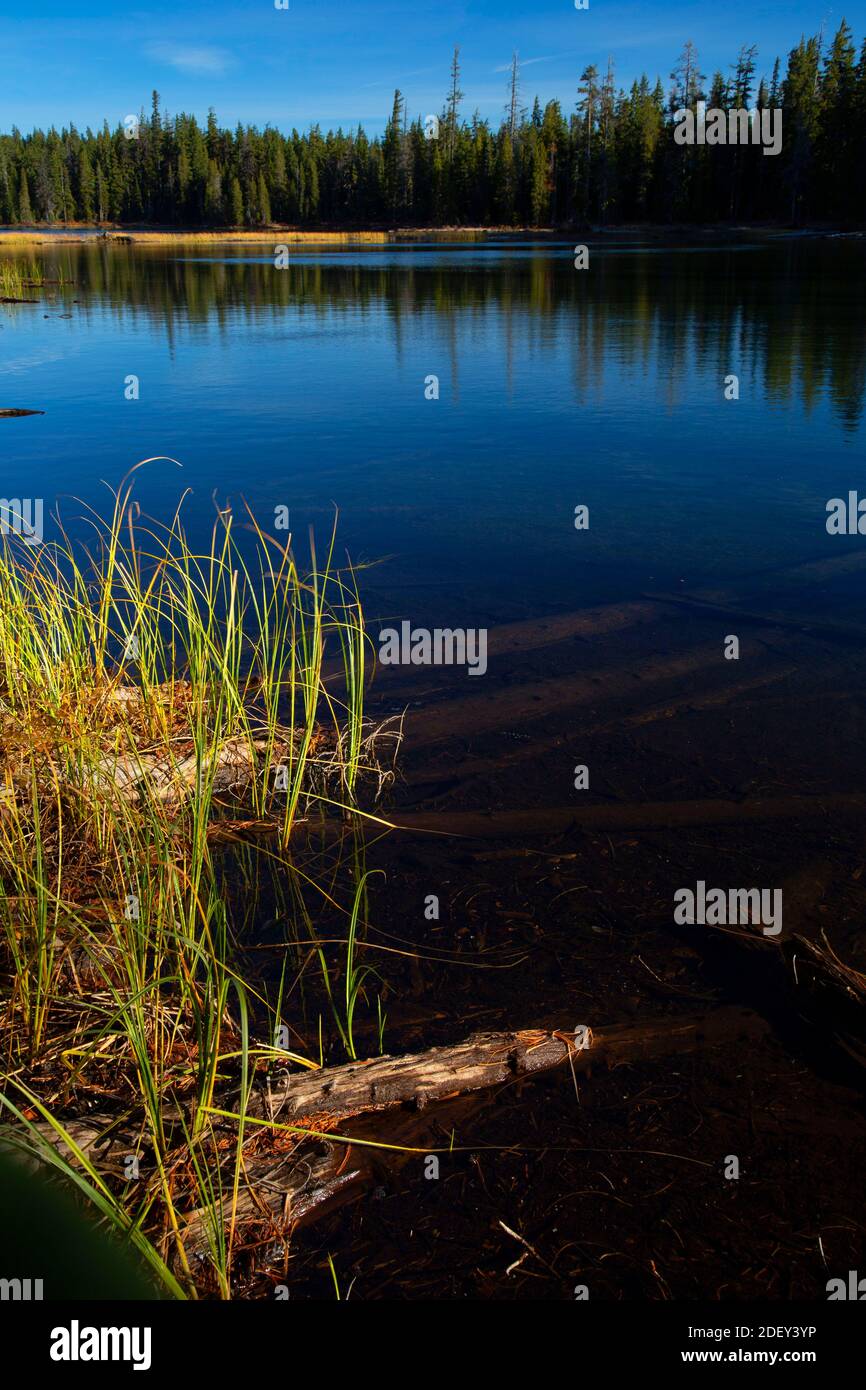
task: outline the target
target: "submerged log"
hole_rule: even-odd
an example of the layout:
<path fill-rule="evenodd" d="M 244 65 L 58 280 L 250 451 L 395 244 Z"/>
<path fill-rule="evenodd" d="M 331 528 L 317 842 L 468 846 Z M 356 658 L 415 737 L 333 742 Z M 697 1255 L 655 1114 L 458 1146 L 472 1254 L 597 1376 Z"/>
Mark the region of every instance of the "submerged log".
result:
<path fill-rule="evenodd" d="M 632 698 L 637 689 L 645 699 L 645 692 L 653 686 L 693 677 L 697 671 L 725 668 L 720 643 L 714 642 L 672 655 L 646 658 L 637 666 L 602 667 L 541 682 L 530 682 L 478 691 L 410 711 L 406 717 L 407 743 L 413 750 L 458 736 L 473 737 L 481 733 L 497 732 L 526 722 L 530 723 L 586 705 L 608 708 L 611 701 Z M 761 640 L 773 637 L 773 630 L 742 638 L 741 655 L 760 654 L 766 671 L 767 654 Z"/>
<path fill-rule="evenodd" d="M 866 565 L 866 554 L 862 550 L 852 554 L 835 556 L 806 562 L 793 566 L 784 566 L 779 569 L 755 577 L 792 587 L 809 587 L 828 579 L 833 580 L 839 577 L 859 573 Z"/>
<path fill-rule="evenodd" d="M 796 665 L 787 665 L 702 694 L 690 693 L 673 700 L 653 703 L 635 714 L 624 713 L 600 720 L 583 728 L 581 737 L 586 740 L 602 733 L 641 727 L 738 701 L 741 697 L 766 688 L 796 673 Z M 565 734 L 561 733 L 545 739 L 527 739 L 524 743 L 506 748 L 494 757 L 429 762 L 423 767 L 401 774 L 401 784 L 422 788 L 431 783 L 466 784 L 476 777 L 500 773 L 518 763 L 532 759 L 536 761 L 544 754 L 561 750 L 573 741 Z"/>
<path fill-rule="evenodd" d="M 634 1064 L 721 1044 L 734 1045 L 763 1038 L 770 1029 L 765 1020 L 749 1010 L 722 1006 L 705 1013 L 585 1031 L 537 1029 L 474 1035 L 462 1043 L 409 1056 L 384 1058 L 291 1077 L 251 1101 L 247 1114 L 314 1134 L 317 1150 L 302 1145 L 292 1154 L 250 1155 L 244 1165 L 245 1187 L 240 1191 L 234 1213 L 235 1227 L 259 1222 L 275 1233 L 297 1228 L 357 1195 L 375 1180 L 383 1151 L 328 1133 L 335 1120 L 388 1109 L 395 1113 L 374 1133 L 387 1142 L 389 1159 L 398 1163 L 413 1155 L 440 1111 L 432 1102 L 445 1103 L 509 1083 L 526 1081 L 570 1063 L 573 1072 L 587 1074 L 595 1066 Z M 206 1258 L 218 1214 L 205 1207 L 189 1215 L 182 1234 L 187 1259 Z M 399 1145 L 408 1150 L 402 1156 L 392 1150 Z"/>
<path fill-rule="evenodd" d="M 653 624 L 668 616 L 666 606 L 641 599 L 596 606 L 508 623 L 490 628 L 487 634 L 487 655 L 489 660 L 531 652 L 570 641 L 584 642 L 613 633 Z M 403 687 L 412 688 L 423 678 L 430 680 L 432 669 L 428 666 L 387 666 L 380 663 L 374 667 L 377 686 L 383 684 L 389 696 Z M 336 674 L 343 669 L 333 663 L 329 669 Z"/>
<path fill-rule="evenodd" d="M 757 798 L 740 801 L 724 799 L 707 799 L 620 804 L 601 804 L 587 807 L 567 806 L 490 813 L 435 811 L 409 812 L 395 811 L 388 814 L 391 827 L 412 834 L 434 833 L 473 839 L 506 839 L 564 834 L 573 830 L 624 831 L 660 831 L 726 824 L 739 825 L 851 814 L 862 815 L 866 809 L 866 793 L 840 793 L 827 795 Z"/>
<path fill-rule="evenodd" d="M 592 1068 L 635 1064 L 721 1045 L 735 1045 L 764 1038 L 770 1027 L 753 1011 L 721 1005 L 707 1012 L 600 1028 L 535 1029 L 474 1035 L 460 1043 L 405 1056 L 387 1057 L 289 1076 L 250 1096 L 242 1186 L 234 1209 L 227 1198 L 222 1211 L 202 1207 L 188 1216 L 181 1232 L 187 1259 L 206 1260 L 215 1229 L 233 1220 L 236 1227 L 259 1223 L 276 1233 L 297 1227 L 358 1194 L 375 1180 L 385 1147 L 391 1161 L 403 1161 L 420 1151 L 415 1147 L 455 1100 L 472 1106 L 472 1098 L 508 1083 L 521 1083 L 569 1064 L 575 1075 L 591 1073 Z M 103 1172 L 122 1178 L 129 1154 L 140 1154 L 143 1170 L 148 1161 L 149 1142 L 131 1121 L 97 1115 L 64 1123 L 68 1143 L 43 1121 L 33 1125 L 43 1142 L 75 1163 L 78 1151 Z M 371 1132 L 369 1149 L 355 1136 L 334 1135 L 335 1123 L 363 1116 Z M 297 1144 L 291 1150 L 262 1153 L 261 1134 L 284 1137 L 297 1133 Z M 220 1127 L 233 1127 L 233 1115 L 216 1116 Z M 387 1121 L 377 1122 L 375 1113 L 389 1110 Z M 229 1173 L 222 1190 L 228 1194 L 233 1184 Z"/>
<path fill-rule="evenodd" d="M 433 1102 L 547 1071 L 569 1061 L 585 1070 L 591 1061 L 610 1065 L 694 1047 L 701 1040 L 745 1025 L 755 1027 L 755 1017 L 741 1010 L 721 1008 L 712 1013 L 609 1027 L 595 1033 L 588 1025 L 567 1031 L 538 1029 L 476 1034 L 460 1043 L 398 1057 L 386 1056 L 333 1068 L 290 1075 L 277 1085 L 272 1081 L 265 1092 L 251 1098 L 247 1114 L 289 1124 L 300 1116 L 311 1115 L 343 1118 L 409 1104 L 418 1112 Z"/>
<path fill-rule="evenodd" d="M 492 628 L 488 635 L 488 657 L 492 658 L 532 651 L 569 640 L 585 640 L 630 628 L 654 623 L 664 616 L 664 608 L 650 601 L 639 600 L 595 606 L 566 613 L 531 618 Z"/>

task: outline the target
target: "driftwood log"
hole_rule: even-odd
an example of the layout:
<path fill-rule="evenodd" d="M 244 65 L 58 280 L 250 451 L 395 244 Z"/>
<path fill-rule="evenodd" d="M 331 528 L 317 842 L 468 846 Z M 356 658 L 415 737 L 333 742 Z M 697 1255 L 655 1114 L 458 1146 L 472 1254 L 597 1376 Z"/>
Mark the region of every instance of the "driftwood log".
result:
<path fill-rule="evenodd" d="M 213 788 L 214 793 L 241 798 L 252 784 L 256 768 L 267 755 L 268 746 L 265 740 L 234 738 L 225 741 L 216 751 L 200 760 L 195 752 L 174 758 L 165 754 L 134 753 L 103 754 L 93 774 L 94 786 L 103 793 L 107 791 L 125 801 L 136 801 L 145 794 L 169 808 L 178 808 L 193 797 L 201 780 L 205 779 Z M 271 762 L 277 766 L 287 755 L 287 749 L 271 748 Z"/>
<path fill-rule="evenodd" d="M 387 1056 L 334 1068 L 284 1076 L 280 1082 L 270 1081 L 264 1091 L 252 1096 L 246 1113 L 286 1125 L 306 1116 L 346 1118 L 368 1112 L 378 1111 L 409 1104 L 418 1112 L 430 1103 L 485 1088 L 520 1076 L 528 1076 L 559 1066 L 578 1050 L 573 1032 L 526 1030 L 518 1032 L 477 1034 L 456 1045 L 398 1057 Z M 586 1051 L 592 1047 L 591 1035 L 586 1040 Z"/>
<path fill-rule="evenodd" d="M 460 1043 L 398 1057 L 387 1056 L 328 1069 L 285 1075 L 278 1083 L 273 1081 L 258 1096 L 252 1095 L 247 1113 L 283 1124 L 297 1123 L 300 1117 L 313 1115 L 341 1118 L 408 1105 L 418 1112 L 434 1102 L 548 1071 L 570 1062 L 585 1071 L 591 1063 L 614 1065 L 674 1051 L 692 1049 L 706 1038 L 728 1036 L 745 1025 L 763 1030 L 753 1015 L 737 1009 L 721 1008 L 712 1013 L 615 1026 L 593 1032 L 586 1023 L 577 1043 L 575 1031 L 537 1029 L 476 1034 Z"/>
<path fill-rule="evenodd" d="M 723 1005 L 707 1012 L 605 1027 L 575 1034 L 575 1026 L 477 1034 L 460 1043 L 406 1056 L 380 1058 L 321 1070 L 285 1074 L 254 1090 L 248 1102 L 243 1183 L 234 1213 L 236 1226 L 260 1221 L 270 1230 L 282 1232 L 308 1222 L 324 1211 L 358 1194 L 376 1178 L 383 1143 L 391 1147 L 389 1162 L 404 1161 L 453 1102 L 509 1084 L 520 1084 L 569 1064 L 575 1075 L 589 1073 L 593 1067 L 633 1064 L 720 1045 L 734 1046 L 763 1037 L 769 1031 L 765 1020 L 748 1010 Z M 143 1177 L 148 1172 L 148 1142 L 134 1121 L 97 1115 L 64 1123 L 70 1142 L 103 1172 L 121 1178 L 127 1157 L 139 1155 Z M 190 1214 L 182 1232 L 187 1259 L 207 1258 L 208 1233 L 218 1215 L 204 1207 Z M 335 1123 L 363 1117 L 374 1143 L 372 1148 L 333 1133 Z M 292 1138 L 295 1131 L 299 1143 L 288 1152 L 262 1152 L 261 1134 Z M 36 1126 L 44 1142 L 74 1160 L 75 1154 L 51 1126 Z M 217 1124 L 233 1129 L 237 1094 L 227 1097 Z M 231 1174 L 226 1175 L 223 1191 L 231 1191 Z M 377 1120 L 376 1113 L 388 1110 L 387 1121 Z"/>
<path fill-rule="evenodd" d="M 280 725 L 272 738 L 247 733 L 226 738 L 200 758 L 188 730 L 178 732 L 176 749 L 164 742 L 155 748 L 139 744 L 133 728 L 126 728 L 124 746 L 114 751 L 104 751 L 84 773 L 85 781 L 100 794 L 133 804 L 147 797 L 175 812 L 193 799 L 203 781 L 218 795 L 242 801 L 267 763 L 273 778 L 279 766 L 293 763 L 304 752 L 309 760 L 310 777 L 317 790 L 340 777 L 345 756 L 340 733 L 317 724 L 308 740 L 306 733 Z M 374 787 L 376 797 L 393 777 L 393 764 L 402 736 L 400 718 L 390 718 L 379 722 L 365 721 L 361 742 L 361 772 L 365 781 Z M 115 686 L 104 696 L 117 710 L 120 719 L 126 711 L 133 719 L 147 702 L 136 686 Z M 148 699 L 170 708 L 175 698 L 181 706 L 193 698 L 192 688 L 183 681 L 148 692 Z M 272 785 L 270 790 L 278 795 L 281 789 Z"/>
<path fill-rule="evenodd" d="M 387 1124 L 372 1130 L 373 1137 L 392 1146 L 406 1145 L 410 1153 L 388 1152 L 388 1161 L 398 1164 L 425 1151 L 416 1148 L 450 1101 L 507 1084 L 521 1083 L 569 1064 L 576 1075 L 589 1073 L 593 1067 L 633 1064 L 720 1045 L 734 1046 L 761 1038 L 770 1030 L 765 1020 L 749 1010 L 722 1006 L 705 1013 L 588 1030 L 583 1048 L 576 1045 L 574 1029 L 538 1029 L 474 1035 L 456 1046 L 436 1048 L 417 1055 L 383 1058 L 285 1078 L 249 1101 L 247 1115 L 313 1132 L 313 1149 L 306 1143 L 287 1156 L 254 1154 L 245 1163 L 246 1186 L 240 1191 L 235 1212 L 236 1226 L 259 1222 L 274 1233 L 294 1229 L 354 1197 L 375 1181 L 383 1160 L 382 1150 L 332 1137 L 324 1124 L 385 1110 L 391 1111 Z M 187 1259 L 205 1257 L 215 1214 L 203 1208 L 190 1215 L 182 1233 Z M 250 1131 L 262 1128 L 253 1122 Z"/>

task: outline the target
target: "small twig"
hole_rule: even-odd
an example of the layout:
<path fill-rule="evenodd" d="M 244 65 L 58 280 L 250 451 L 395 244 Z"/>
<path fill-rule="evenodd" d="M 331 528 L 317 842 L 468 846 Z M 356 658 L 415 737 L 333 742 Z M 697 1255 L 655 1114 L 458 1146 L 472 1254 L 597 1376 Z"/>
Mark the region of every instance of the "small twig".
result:
<path fill-rule="evenodd" d="M 535 1249 L 525 1238 L 507 1226 L 504 1222 L 500 1220 L 499 1225 L 503 1230 L 522 1245 L 527 1252 L 531 1254 L 546 1268 L 556 1277 L 556 1272 L 550 1264 Z M 516 1265 L 512 1265 L 510 1268 L 516 1267 Z M 520 1264 L 519 1260 L 516 1264 Z"/>

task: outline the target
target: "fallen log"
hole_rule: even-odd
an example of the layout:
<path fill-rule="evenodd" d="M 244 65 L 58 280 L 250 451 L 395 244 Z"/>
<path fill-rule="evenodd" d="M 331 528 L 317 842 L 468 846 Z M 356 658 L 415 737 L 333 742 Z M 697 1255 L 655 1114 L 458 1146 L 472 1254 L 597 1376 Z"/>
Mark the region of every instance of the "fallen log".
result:
<path fill-rule="evenodd" d="M 236 1227 L 260 1222 L 275 1232 L 297 1227 L 358 1194 L 375 1179 L 385 1139 L 390 1161 L 406 1160 L 453 1101 L 463 1101 L 506 1084 L 521 1083 L 569 1064 L 575 1075 L 591 1073 L 592 1068 L 634 1064 L 721 1045 L 736 1045 L 761 1039 L 770 1031 L 767 1022 L 753 1011 L 721 1005 L 707 1012 L 600 1028 L 540 1028 L 474 1035 L 460 1043 L 406 1056 L 386 1057 L 284 1076 L 252 1094 L 248 1103 L 244 1179 L 233 1214 Z M 43 1142 L 75 1162 L 71 1144 L 103 1172 L 121 1178 L 129 1154 L 140 1154 L 143 1171 L 148 1163 L 149 1142 L 129 1120 L 93 1115 L 64 1123 L 69 1144 L 44 1122 L 33 1126 Z M 204 1206 L 188 1215 L 181 1235 L 188 1260 L 206 1259 L 216 1227 L 232 1220 L 231 1204 L 226 1200 L 221 1212 Z M 336 1123 L 360 1117 L 373 1129 L 372 1147 L 364 1148 L 359 1135 L 339 1136 L 332 1131 Z M 289 1151 L 262 1153 L 261 1135 L 283 1137 L 296 1131 L 299 1143 Z M 219 1126 L 234 1128 L 235 1112 L 219 1107 L 214 1118 Z M 376 1114 L 389 1110 L 385 1133 Z M 28 1163 L 41 1162 L 28 1142 Z M 229 1193 L 233 1184 L 229 1173 L 222 1190 Z"/>
<path fill-rule="evenodd" d="M 699 670 L 725 669 L 721 640 L 669 656 L 660 656 L 642 660 L 639 665 L 604 667 L 539 682 L 528 682 L 476 692 L 408 711 L 405 721 L 407 744 L 412 750 L 458 736 L 472 737 L 480 733 L 501 731 L 526 722 L 534 722 L 586 704 L 607 707 L 612 700 L 632 698 L 637 690 L 643 695 L 649 687 L 694 676 Z M 757 656 L 767 670 L 767 653 L 764 640 L 771 641 L 774 633 L 768 629 L 741 640 L 741 657 Z"/>
<path fill-rule="evenodd" d="M 92 786 L 102 794 L 117 795 L 121 800 L 134 802 L 145 796 L 175 810 L 195 795 L 202 783 L 209 785 L 215 794 L 240 798 L 250 787 L 263 760 L 269 756 L 272 766 L 278 765 L 289 756 L 288 747 L 270 747 L 265 739 L 231 738 L 217 749 L 200 758 L 195 752 L 182 756 L 141 752 L 102 755 L 94 768 Z"/>
<path fill-rule="evenodd" d="M 383 1160 L 382 1145 L 365 1148 L 359 1136 L 336 1136 L 321 1124 L 388 1109 L 393 1112 L 386 1131 L 373 1131 L 388 1141 L 387 1160 L 397 1163 L 419 1153 L 418 1146 L 442 1110 L 431 1102 L 444 1103 L 510 1083 L 519 1083 L 569 1064 L 576 1075 L 589 1073 L 593 1067 L 633 1064 L 720 1045 L 738 1045 L 765 1037 L 770 1028 L 764 1019 L 749 1010 L 724 1005 L 705 1013 L 588 1030 L 582 1038 L 572 1030 L 538 1029 L 474 1035 L 462 1043 L 404 1057 L 389 1057 L 291 1077 L 251 1101 L 247 1114 L 273 1123 L 312 1131 L 317 1149 L 310 1153 L 302 1146 L 288 1156 L 256 1153 L 245 1161 L 246 1186 L 240 1191 L 234 1213 L 236 1228 L 259 1222 L 275 1234 L 298 1227 L 354 1197 L 373 1181 Z M 206 1258 L 218 1217 L 213 1208 L 202 1208 L 189 1215 L 181 1235 L 188 1260 Z M 402 1155 L 392 1152 L 400 1144 L 411 1151 Z"/>
<path fill-rule="evenodd" d="M 642 727 L 729 703 L 776 683 L 796 673 L 796 666 L 790 665 L 702 694 L 686 694 L 675 700 L 652 704 L 638 713 L 620 715 L 593 723 L 582 729 L 581 736 L 584 741 L 603 733 Z M 497 774 L 517 763 L 532 759 L 537 761 L 541 756 L 572 744 L 573 739 L 561 733 L 546 739 L 527 739 L 524 743 L 504 749 L 497 757 L 462 759 L 459 763 L 439 761 L 401 775 L 401 784 L 421 788 L 430 783 L 466 784 L 478 776 Z"/>
<path fill-rule="evenodd" d="M 499 625 L 488 630 L 487 641 L 487 660 L 531 652 L 568 641 L 583 641 L 632 628 L 647 626 L 670 616 L 663 605 L 641 600 L 633 600 L 615 604 L 602 605 Z M 431 668 L 426 666 L 388 666 L 377 663 L 374 669 L 378 692 L 396 698 L 404 687 L 414 690 L 421 677 L 431 678 Z M 328 665 L 328 675 L 342 674 L 342 669 L 336 662 Z"/>
<path fill-rule="evenodd" d="M 229 738 L 200 760 L 194 752 L 182 757 L 141 753 L 102 756 L 94 771 L 94 785 L 103 792 L 134 802 L 148 795 L 171 810 L 179 809 L 197 794 L 202 783 L 207 784 L 215 796 L 242 800 L 268 765 L 273 779 L 279 766 L 291 766 L 300 756 L 300 741 L 269 744 L 265 739 Z M 360 772 L 364 783 L 374 787 L 374 800 L 393 778 L 392 764 L 402 736 L 397 719 L 371 727 L 363 739 Z M 320 731 L 314 734 L 305 751 L 310 788 L 340 784 L 344 756 L 337 738 Z M 390 742 L 389 758 L 380 760 L 380 749 L 384 741 Z M 269 786 L 269 793 L 285 792 L 288 787 Z"/>
<path fill-rule="evenodd" d="M 476 1034 L 459 1044 L 401 1057 L 387 1056 L 335 1068 L 289 1076 L 280 1084 L 271 1083 L 263 1093 L 251 1096 L 247 1113 L 284 1124 L 308 1115 L 346 1118 L 410 1103 L 419 1111 L 431 1102 L 482 1089 L 517 1076 L 527 1076 L 562 1064 L 576 1048 L 573 1034 L 527 1030 L 513 1033 Z"/>
<path fill-rule="evenodd" d="M 247 1114 L 281 1123 L 290 1123 L 305 1115 L 345 1118 L 409 1104 L 418 1112 L 430 1103 L 550 1070 L 569 1060 L 585 1069 L 592 1060 L 610 1065 L 691 1047 L 707 1035 L 742 1026 L 745 1018 L 753 1028 L 757 1020 L 738 1009 L 720 1009 L 713 1013 L 610 1027 L 595 1033 L 591 1029 L 551 1030 L 537 1029 L 472 1035 L 462 1043 L 398 1057 L 387 1056 L 331 1068 L 290 1075 L 250 1099 Z"/>
<path fill-rule="evenodd" d="M 135 805 L 148 799 L 176 812 L 206 787 L 217 795 L 241 801 L 268 768 L 270 794 L 289 790 L 276 784 L 276 769 L 294 765 L 302 754 L 307 761 L 308 781 L 314 790 L 340 782 L 346 757 L 341 733 L 318 725 L 311 735 L 280 726 L 268 737 L 244 734 L 229 736 L 199 755 L 189 727 L 179 727 L 176 736 L 148 745 L 144 733 L 130 722 L 151 706 L 181 710 L 193 697 L 192 687 L 182 682 L 144 692 L 134 686 L 115 686 L 99 697 L 117 709 L 117 734 L 123 739 L 120 748 L 103 751 L 76 771 L 81 784 L 99 797 Z M 400 718 L 365 722 L 361 744 L 360 771 L 364 783 L 376 783 L 375 797 L 393 777 L 393 766 L 402 736 Z"/>
<path fill-rule="evenodd" d="M 411 1103 L 416 1111 L 433 1101 L 478 1090 L 516 1076 L 528 1076 L 561 1064 L 578 1049 L 574 1035 L 527 1029 L 521 1032 L 474 1035 L 462 1043 L 402 1057 L 385 1057 L 288 1075 L 281 1081 L 270 1080 L 250 1095 L 246 1115 L 284 1124 L 297 1121 L 298 1117 L 341 1119 Z M 120 1149 L 129 1152 L 130 1130 L 105 1115 L 67 1122 L 64 1127 L 73 1144 L 102 1166 L 114 1161 Z M 51 1126 L 36 1126 L 42 1137 L 69 1157 L 73 1150 Z M 179 1122 L 180 1116 L 163 1116 L 163 1120 Z"/>
<path fill-rule="evenodd" d="M 31 1133 L 46 1150 L 53 1149 L 67 1162 L 77 1162 L 79 1152 L 105 1176 L 125 1177 L 124 1164 L 128 1156 L 151 1152 L 152 1146 L 141 1130 L 127 1120 L 106 1114 L 95 1114 L 84 1118 L 59 1121 L 63 1134 L 46 1121 L 31 1122 L 29 1134 L 20 1128 L 7 1124 L 0 1126 L 0 1148 L 9 1150 L 30 1170 L 35 1171 L 45 1159 L 41 1157 L 31 1138 Z"/>

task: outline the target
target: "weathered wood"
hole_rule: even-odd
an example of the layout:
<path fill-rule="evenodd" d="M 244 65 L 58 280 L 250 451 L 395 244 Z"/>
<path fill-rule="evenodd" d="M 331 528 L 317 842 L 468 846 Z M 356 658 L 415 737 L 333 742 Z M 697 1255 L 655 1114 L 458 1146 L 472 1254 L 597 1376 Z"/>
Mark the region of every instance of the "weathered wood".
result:
<path fill-rule="evenodd" d="M 236 737 L 225 741 L 217 750 L 199 759 L 195 752 L 175 758 L 167 754 L 135 753 L 103 754 L 92 772 L 93 789 L 135 802 L 146 794 L 167 807 L 177 808 L 193 797 L 202 782 L 209 783 L 215 793 L 241 797 L 253 783 L 257 768 L 268 754 L 267 740 Z M 271 764 L 277 765 L 288 757 L 288 745 L 270 748 Z"/>
<path fill-rule="evenodd" d="M 431 1101 L 445 1102 L 512 1082 L 525 1081 L 570 1063 L 576 1075 L 596 1067 L 635 1064 L 704 1047 L 741 1045 L 764 1037 L 770 1029 L 765 1020 L 749 1010 L 722 1006 L 705 1013 L 594 1029 L 584 1050 L 575 1046 L 574 1031 L 540 1029 L 475 1035 L 455 1047 L 444 1047 L 408 1057 L 386 1058 L 289 1078 L 253 1103 L 264 1119 L 271 1115 L 275 1124 L 317 1129 L 316 1123 L 387 1109 L 392 1112 L 380 1136 L 391 1146 L 417 1147 L 429 1126 Z M 324 1212 L 357 1196 L 374 1181 L 382 1153 L 329 1137 L 327 1130 L 319 1130 L 313 1152 L 305 1144 L 289 1156 L 255 1154 L 245 1162 L 246 1187 L 240 1191 L 234 1215 L 236 1228 L 259 1222 L 276 1234 L 308 1223 Z M 204 1207 L 189 1215 L 182 1234 L 187 1259 L 205 1258 L 215 1214 Z M 389 1148 L 388 1161 L 400 1164 L 401 1155 Z"/>
<path fill-rule="evenodd" d="M 312 1115 L 344 1118 L 408 1104 L 420 1111 L 433 1102 L 557 1068 L 568 1060 L 582 1068 L 595 1061 L 611 1064 L 691 1046 L 709 1030 L 725 1029 L 753 1017 L 738 1010 L 721 1009 L 715 1012 L 676 1019 L 657 1019 L 588 1032 L 583 1047 L 575 1044 L 575 1031 L 536 1029 L 475 1034 L 458 1044 L 398 1057 L 387 1056 L 334 1068 L 291 1074 L 250 1099 L 248 1114 L 282 1123 L 294 1123 L 299 1117 Z"/>
<path fill-rule="evenodd" d="M 194 797 L 201 784 L 209 785 L 215 794 L 240 800 L 250 790 L 266 762 L 271 773 L 298 758 L 303 747 L 312 772 L 326 781 L 332 771 L 339 776 L 345 758 L 338 731 L 318 724 L 311 735 L 278 725 L 269 736 L 240 734 L 226 739 L 199 759 L 188 727 L 182 728 L 174 741 L 177 751 L 163 740 L 159 745 L 148 747 L 138 729 L 125 721 L 127 712 L 135 719 L 155 705 L 166 710 L 185 707 L 196 697 L 190 684 L 180 681 L 149 689 L 146 693 L 134 686 L 115 685 L 100 693 L 99 698 L 117 708 L 122 747 L 102 753 L 83 773 L 84 783 L 96 793 L 134 804 L 146 796 L 175 811 Z M 402 737 L 401 718 L 364 722 L 360 772 L 365 782 L 376 785 L 376 797 L 393 776 L 393 764 Z"/>
<path fill-rule="evenodd" d="M 387 1056 L 322 1071 L 308 1071 L 290 1076 L 250 1099 L 249 1114 L 284 1123 L 292 1123 L 300 1116 L 335 1116 L 343 1118 L 411 1103 L 417 1111 L 436 1101 L 457 1094 L 466 1094 L 517 1076 L 526 1076 L 561 1065 L 575 1049 L 574 1037 L 563 1033 L 528 1030 L 517 1032 L 477 1034 L 454 1046 L 435 1048 L 423 1053 L 397 1057 Z"/>
<path fill-rule="evenodd" d="M 413 1146 L 450 1100 L 468 1098 L 504 1084 L 526 1081 L 569 1064 L 577 1075 L 595 1067 L 635 1064 L 708 1046 L 740 1044 L 766 1036 L 767 1022 L 749 1010 L 724 1005 L 707 1012 L 593 1029 L 587 1019 L 586 1047 L 577 1047 L 574 1026 L 479 1034 L 453 1046 L 287 1076 L 249 1097 L 247 1143 L 260 1144 L 261 1120 L 299 1130 L 299 1148 L 286 1153 L 249 1152 L 244 1161 L 244 1181 L 234 1213 L 238 1226 L 257 1221 L 281 1231 L 310 1221 L 326 1209 L 356 1195 L 375 1178 L 378 1151 L 328 1136 L 335 1123 L 364 1115 L 369 1127 L 376 1112 L 390 1111 L 378 1136 L 390 1146 Z M 64 1123 L 70 1141 L 103 1172 L 123 1177 L 125 1158 L 136 1153 L 146 1167 L 149 1147 L 146 1138 L 130 1121 L 96 1115 Z M 187 1258 L 207 1257 L 207 1232 L 218 1216 L 204 1207 L 189 1215 L 182 1231 Z M 42 1140 L 74 1162 L 74 1153 L 50 1125 L 34 1125 Z M 309 1130 L 316 1148 L 302 1134 Z M 218 1109 L 231 1109 L 231 1098 Z M 222 1219 L 230 1215 L 227 1203 Z"/>
<path fill-rule="evenodd" d="M 54 1148 L 67 1162 L 76 1162 L 76 1149 L 105 1175 L 124 1176 L 124 1161 L 128 1156 L 151 1152 L 151 1144 L 134 1125 L 106 1114 L 95 1114 L 85 1118 L 60 1121 L 69 1142 L 47 1121 L 32 1122 L 31 1129 L 47 1148 Z M 28 1135 L 23 1130 L 5 1124 L 0 1127 L 0 1147 L 15 1152 L 28 1167 L 37 1168 L 41 1161 Z"/>

